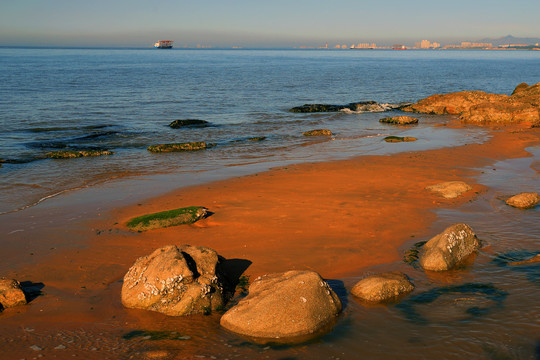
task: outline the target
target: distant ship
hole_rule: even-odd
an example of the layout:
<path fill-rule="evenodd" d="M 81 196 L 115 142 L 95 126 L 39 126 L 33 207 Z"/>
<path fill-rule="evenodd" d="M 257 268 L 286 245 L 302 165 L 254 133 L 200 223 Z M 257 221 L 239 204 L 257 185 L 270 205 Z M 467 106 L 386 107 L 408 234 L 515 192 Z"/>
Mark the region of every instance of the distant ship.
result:
<path fill-rule="evenodd" d="M 171 40 L 160 40 L 154 44 L 154 48 L 169 49 L 173 47 L 172 43 L 174 42 Z"/>

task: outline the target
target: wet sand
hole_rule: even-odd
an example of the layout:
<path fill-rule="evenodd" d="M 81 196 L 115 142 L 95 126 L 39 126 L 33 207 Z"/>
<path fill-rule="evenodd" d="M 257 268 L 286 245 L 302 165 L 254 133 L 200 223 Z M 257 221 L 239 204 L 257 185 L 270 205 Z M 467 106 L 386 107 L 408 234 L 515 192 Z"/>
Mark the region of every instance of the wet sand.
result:
<path fill-rule="evenodd" d="M 328 279 L 361 276 L 364 271 L 401 260 L 403 245 L 412 239 L 429 237 L 441 230 L 433 227 L 436 218 L 435 209 L 455 208 L 473 200 L 488 189 L 474 180 L 483 168 L 499 160 L 531 156 L 524 148 L 540 143 L 540 129 L 507 129 L 492 131 L 492 136 L 486 143 L 386 156 L 366 156 L 343 161 L 285 166 L 262 173 L 180 189 L 169 194 L 103 213 L 97 219 L 85 220 L 83 203 L 79 207 L 80 214 L 71 216 L 61 209 L 48 209 L 44 206 L 9 216 L 10 228 L 25 230 L 11 232 L 5 243 L 8 261 L 0 266 L 1 274 L 42 286 L 43 294 L 24 307 L 7 310 L 0 315 L 0 351 L 14 358 L 50 355 L 59 358 L 72 358 L 73 354 L 86 358 L 121 358 L 136 351 L 157 351 L 163 347 L 122 342 L 121 335 L 135 329 L 180 329 L 191 334 L 199 334 L 199 341 L 186 343 L 179 358 L 186 358 L 215 345 L 210 339 L 219 331 L 219 316 L 194 316 L 187 319 L 171 319 L 159 314 L 124 309 L 120 303 L 121 278 L 137 258 L 167 244 L 187 244 L 211 247 L 227 259 L 242 259 L 251 262 L 245 273 L 253 278 L 261 274 L 296 269 L 312 269 Z M 132 217 L 158 211 L 194 205 L 207 207 L 212 215 L 192 225 L 134 233 L 127 230 L 123 224 Z M 426 186 L 453 180 L 462 180 L 472 185 L 474 189 L 456 200 L 445 200 L 424 190 Z M 52 216 L 57 216 L 54 226 L 40 227 L 32 224 L 46 223 Z M 174 353 L 156 354 L 156 358 L 166 358 Z M 42 350 L 28 349 L 36 343 Z M 251 349 L 240 350 L 247 357 Z M 59 344 L 67 348 L 55 349 Z"/>

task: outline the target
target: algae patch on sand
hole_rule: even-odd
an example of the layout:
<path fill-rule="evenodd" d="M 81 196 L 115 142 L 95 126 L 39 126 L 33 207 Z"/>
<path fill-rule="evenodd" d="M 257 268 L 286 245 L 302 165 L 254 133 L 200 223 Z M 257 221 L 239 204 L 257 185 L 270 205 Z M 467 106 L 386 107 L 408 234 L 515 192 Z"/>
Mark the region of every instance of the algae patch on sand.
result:
<path fill-rule="evenodd" d="M 207 215 L 207 210 L 205 207 L 195 206 L 188 207 L 165 211 L 140 216 L 132 219 L 127 223 L 127 227 L 135 231 L 144 231 L 152 229 L 167 227 L 185 224 L 191 224 L 203 218 Z"/>

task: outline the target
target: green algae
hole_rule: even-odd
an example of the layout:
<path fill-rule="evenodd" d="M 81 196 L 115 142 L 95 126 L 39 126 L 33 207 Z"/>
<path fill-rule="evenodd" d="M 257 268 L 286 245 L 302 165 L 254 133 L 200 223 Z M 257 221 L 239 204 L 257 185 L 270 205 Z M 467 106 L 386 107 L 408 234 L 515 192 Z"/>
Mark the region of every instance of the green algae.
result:
<path fill-rule="evenodd" d="M 54 159 L 80 158 L 81 157 L 91 157 L 107 155 L 112 155 L 113 152 L 105 150 L 63 150 L 59 151 L 53 151 L 45 154 L 44 157 Z"/>
<path fill-rule="evenodd" d="M 154 229 L 193 223 L 205 217 L 207 213 L 207 209 L 199 206 L 194 206 L 190 207 L 187 207 L 138 216 L 132 219 L 126 224 L 129 229 L 136 231 L 144 231 Z"/>

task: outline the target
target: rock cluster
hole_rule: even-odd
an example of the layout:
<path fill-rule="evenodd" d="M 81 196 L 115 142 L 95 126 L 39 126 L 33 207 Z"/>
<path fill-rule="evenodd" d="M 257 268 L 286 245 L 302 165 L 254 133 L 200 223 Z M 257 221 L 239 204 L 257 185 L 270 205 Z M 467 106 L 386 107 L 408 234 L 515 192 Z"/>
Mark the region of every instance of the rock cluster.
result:
<path fill-rule="evenodd" d="M 429 240 L 423 247 L 419 255 L 419 263 L 425 270 L 442 271 L 453 269 L 463 263 L 467 258 L 481 247 L 481 243 L 471 228 L 465 224 L 461 223 L 450 226 L 441 233 Z"/>
<path fill-rule="evenodd" d="M 323 279 L 314 271 L 289 271 L 282 273 L 270 274 L 259 278 L 250 285 L 248 295 L 223 315 L 220 322 L 223 327 L 235 333 L 258 338 L 276 338 L 301 336 L 315 333 L 332 322 L 341 311 L 342 305 L 338 297 Z"/>
<path fill-rule="evenodd" d="M 25 295 L 22 289 L 20 284 L 17 280 L 1 278 L 0 281 L 0 310 L 3 308 L 9 308 L 17 306 L 26 304 L 27 303 Z"/>
<path fill-rule="evenodd" d="M 481 124 L 495 123 L 499 124 L 514 123 L 520 123 L 527 124 L 531 126 L 540 126 L 540 83 L 530 86 L 524 83 L 516 87 L 512 95 L 491 94 L 480 91 L 465 91 L 441 95 L 433 95 L 418 102 L 402 109 L 405 111 L 434 114 L 453 114 L 460 115 L 461 122 Z"/>
<path fill-rule="evenodd" d="M 472 187 L 466 183 L 462 181 L 448 181 L 450 182 L 445 182 L 429 186 L 424 189 L 428 190 L 441 196 L 446 199 L 452 199 L 456 198 L 460 196 L 466 192 L 472 190 Z"/>
<path fill-rule="evenodd" d="M 135 308 L 155 311 L 173 316 L 177 316 L 201 313 L 206 313 L 223 308 L 232 294 L 229 290 L 224 275 L 221 270 L 220 264 L 223 259 L 212 249 L 204 247 L 186 245 L 178 246 L 171 245 L 155 250 L 152 254 L 139 258 L 125 275 L 121 295 L 123 305 L 129 308 Z"/>
<path fill-rule="evenodd" d="M 304 132 L 303 135 L 306 136 L 332 136 L 332 132 L 330 130 L 326 129 L 315 129 L 317 130 L 312 130 Z"/>
<path fill-rule="evenodd" d="M 537 193 L 521 193 L 516 195 L 515 195 L 506 200 L 506 204 L 517 208 L 524 209 L 532 208 L 536 206 L 540 201 L 540 195 Z"/>
<path fill-rule="evenodd" d="M 388 117 L 380 119 L 379 122 L 384 123 L 398 125 L 407 125 L 416 124 L 420 121 L 417 118 L 409 116 L 396 116 L 394 117 Z"/>
<path fill-rule="evenodd" d="M 375 303 L 386 302 L 396 299 L 414 290 L 414 286 L 406 275 L 400 272 L 389 272 L 366 277 L 360 281 L 352 288 L 351 292 L 353 295 L 366 301 Z"/>

